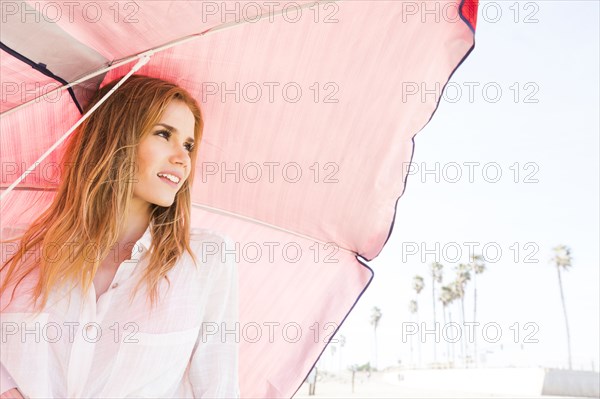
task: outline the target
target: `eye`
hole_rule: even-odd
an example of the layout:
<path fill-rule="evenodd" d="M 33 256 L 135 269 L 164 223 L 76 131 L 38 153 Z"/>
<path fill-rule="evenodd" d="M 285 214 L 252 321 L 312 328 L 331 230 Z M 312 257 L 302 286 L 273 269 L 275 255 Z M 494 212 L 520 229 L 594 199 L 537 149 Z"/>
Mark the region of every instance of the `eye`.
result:
<path fill-rule="evenodd" d="M 164 136 L 167 140 L 172 136 L 172 132 L 168 130 L 164 129 L 158 131 L 154 134 L 159 135 L 164 135 Z M 194 149 L 194 143 L 193 143 L 188 142 L 183 145 L 190 154 Z"/>
<path fill-rule="evenodd" d="M 185 146 L 187 150 L 187 151 L 191 153 L 194 149 L 194 144 L 192 143 L 186 143 Z"/>
<path fill-rule="evenodd" d="M 160 130 L 155 134 L 158 135 L 165 134 L 167 139 L 173 134 L 170 131 L 166 130 L 162 129 L 164 130 Z"/>

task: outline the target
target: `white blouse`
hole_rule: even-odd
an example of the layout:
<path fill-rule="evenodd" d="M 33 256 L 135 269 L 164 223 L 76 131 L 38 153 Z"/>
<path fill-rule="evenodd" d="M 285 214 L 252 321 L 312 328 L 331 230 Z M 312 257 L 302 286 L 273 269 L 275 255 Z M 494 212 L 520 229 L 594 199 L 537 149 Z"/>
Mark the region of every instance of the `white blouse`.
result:
<path fill-rule="evenodd" d="M 159 284 L 160 300 L 151 313 L 145 284 L 140 287 L 131 304 L 128 299 L 150 257 L 151 232 L 149 227 L 132 250 L 132 258 L 120 264 L 111 285 L 97 300 L 94 286 L 84 295 L 81 288 L 53 290 L 43 312 L 37 316 L 31 312 L 27 290 L 33 287 L 34 275 L 19 285 L 12 303 L 5 309 L 13 290 L 11 286 L 0 297 L 1 338 L 0 342 L 1 382 L 0 392 L 4 392 L 16 385 L 25 396 L 32 398 L 124 398 L 128 397 L 239 398 L 238 361 L 238 284 L 237 265 L 231 251 L 234 246 L 230 239 L 212 231 L 192 228 L 191 245 L 198 262 L 197 269 L 187 251 L 168 275 L 171 284 L 164 280 Z M 15 250 L 16 243 L 7 243 L 2 246 L 2 262 Z M 16 230 L 2 229 L 2 238 L 13 236 Z"/>

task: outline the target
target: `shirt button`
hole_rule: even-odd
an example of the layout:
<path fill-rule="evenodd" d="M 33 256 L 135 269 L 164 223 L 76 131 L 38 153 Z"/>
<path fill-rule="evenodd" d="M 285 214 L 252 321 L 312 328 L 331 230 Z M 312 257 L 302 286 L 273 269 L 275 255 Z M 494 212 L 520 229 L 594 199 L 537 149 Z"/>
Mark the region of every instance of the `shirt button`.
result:
<path fill-rule="evenodd" d="M 113 283 L 115 284 L 112 284 L 111 288 L 114 289 L 118 287 L 118 283 Z"/>

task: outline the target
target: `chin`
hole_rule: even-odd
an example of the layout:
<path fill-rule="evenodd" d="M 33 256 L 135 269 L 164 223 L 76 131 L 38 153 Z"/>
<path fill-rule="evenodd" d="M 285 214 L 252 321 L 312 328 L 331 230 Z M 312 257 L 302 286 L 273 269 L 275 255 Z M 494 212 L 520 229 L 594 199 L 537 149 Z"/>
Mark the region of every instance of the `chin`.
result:
<path fill-rule="evenodd" d="M 175 198 L 165 199 L 164 197 L 163 199 L 159 199 L 155 201 L 152 201 L 155 205 L 163 207 L 169 207 L 173 205 L 175 201 Z"/>

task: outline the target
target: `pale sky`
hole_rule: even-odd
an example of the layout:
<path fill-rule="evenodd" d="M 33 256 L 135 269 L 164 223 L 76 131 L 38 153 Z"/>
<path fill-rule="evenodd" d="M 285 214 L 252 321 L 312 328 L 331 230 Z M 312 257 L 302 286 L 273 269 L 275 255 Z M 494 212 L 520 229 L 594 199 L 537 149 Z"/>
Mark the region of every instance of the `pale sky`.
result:
<path fill-rule="evenodd" d="M 599 13 L 599 3 L 595 1 L 543 1 L 514 3 L 482 1 L 480 7 L 475 49 L 451 79 L 453 90 L 441 103 L 431 122 L 417 136 L 414 163 L 432 169 L 438 161 L 441 169 L 451 161 L 462 165 L 463 176 L 457 183 L 435 182 L 433 175 L 416 174 L 409 177 L 405 194 L 399 201 L 393 233 L 381 254 L 368 264 L 375 272 L 375 278 L 338 333 L 346 335 L 347 341 L 341 357 L 331 358 L 329 348 L 321 359 L 321 365 L 363 364 L 371 360 L 373 333 L 368 321 L 372 306 L 379 306 L 383 314 L 378 331 L 378 363 L 380 368 L 399 362 L 410 363 L 410 345 L 401 343 L 401 323 L 413 321 L 407 303 L 415 296 L 411 284 L 415 273 L 428 277 L 427 264 L 434 260 L 431 254 L 423 264 L 419 255 L 406 255 L 406 262 L 402 263 L 403 243 L 425 243 L 427 249 L 455 242 L 465 251 L 461 263 L 467 260 L 467 247 L 461 243 L 471 241 L 502 249 L 498 262 L 488 264 L 488 270 L 478 277 L 478 322 L 497 322 L 503 335 L 498 344 L 479 338 L 479 351 L 490 350 L 489 364 L 566 366 L 567 356 L 566 336 L 556 269 L 548 264 L 552 246 L 563 243 L 572 247 L 573 267 L 562 275 L 565 299 L 569 318 L 574 367 L 598 370 L 599 358 L 599 181 Z M 419 299 L 421 321 L 432 322 L 431 281 L 426 277 L 426 286 Z M 483 177 L 482 166 L 496 162 L 503 174 L 496 183 L 485 181 L 494 178 L 494 167 Z M 472 321 L 472 294 L 470 286 L 464 303 L 467 321 Z M 469 182 L 465 162 L 480 162 L 474 170 L 474 182 Z M 422 360 L 432 359 L 431 345 L 422 344 Z M 478 82 L 470 102 L 467 82 Z M 490 102 L 499 86 L 503 93 L 497 102 Z M 448 280 L 452 263 L 442 258 Z M 459 321 L 459 307 L 453 307 L 453 321 Z M 457 88 L 463 89 L 458 101 L 450 102 L 457 94 Z M 524 342 L 528 333 L 539 343 Z M 527 254 L 539 263 L 525 262 Z M 447 167 L 447 175 L 453 178 L 455 171 Z M 494 24 L 498 7 L 503 13 Z M 438 346 L 438 354 L 445 349 L 445 343 Z M 516 321 L 520 333 L 515 342 Z M 499 343 L 504 343 L 503 355 L 499 350 Z M 442 315 L 438 301 L 438 322 Z M 481 90 L 488 83 L 488 93 Z"/>

